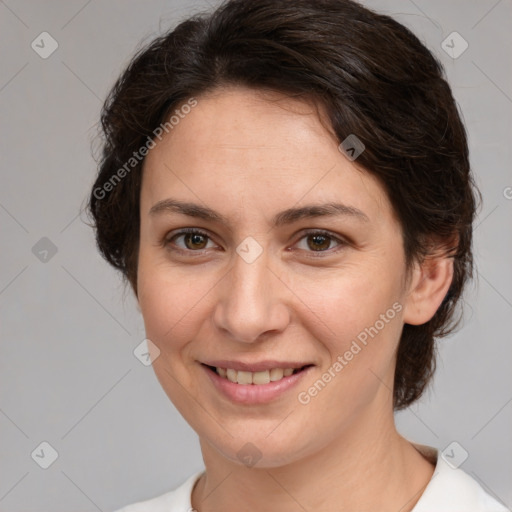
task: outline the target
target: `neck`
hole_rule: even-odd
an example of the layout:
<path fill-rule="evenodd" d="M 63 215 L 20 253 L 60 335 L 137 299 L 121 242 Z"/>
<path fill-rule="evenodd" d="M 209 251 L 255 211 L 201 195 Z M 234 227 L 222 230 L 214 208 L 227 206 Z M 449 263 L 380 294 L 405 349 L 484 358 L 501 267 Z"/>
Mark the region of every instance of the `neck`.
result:
<path fill-rule="evenodd" d="M 245 467 L 224 457 L 207 442 L 201 439 L 201 445 L 206 471 L 194 488 L 192 495 L 192 506 L 198 512 L 210 512 L 220 510 L 264 510 L 269 512 L 307 510 L 350 512 L 357 510 L 379 510 L 383 512 L 411 512 L 432 476 L 434 468 L 410 443 L 397 433 L 392 413 L 379 420 L 379 428 L 376 428 L 375 418 L 361 418 L 344 433 L 325 445 L 320 451 L 291 463 L 277 467 Z"/>

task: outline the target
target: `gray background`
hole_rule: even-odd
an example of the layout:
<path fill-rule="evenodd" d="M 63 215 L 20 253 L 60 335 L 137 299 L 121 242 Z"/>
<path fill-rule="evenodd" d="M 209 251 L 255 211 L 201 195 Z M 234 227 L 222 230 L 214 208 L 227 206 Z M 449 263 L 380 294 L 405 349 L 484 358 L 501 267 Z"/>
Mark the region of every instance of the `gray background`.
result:
<path fill-rule="evenodd" d="M 151 370 L 132 355 L 144 336 L 143 325 L 135 302 L 120 280 L 96 252 L 92 232 L 79 213 L 95 173 L 94 140 L 102 99 L 137 48 L 187 15 L 208 8 L 208 1 L 28 1 L 0 0 L 1 77 L 0 81 L 1 157 L 0 222 L 1 226 L 0 305 L 1 310 L 0 407 L 0 511 L 105 511 L 170 490 L 203 466 L 197 437 L 169 402 Z M 420 403 L 396 416 L 400 431 L 411 439 L 443 449 L 455 440 L 470 454 L 462 467 L 510 507 L 512 503 L 512 391 L 511 352 L 512 284 L 511 259 L 512 189 L 511 162 L 511 0 L 472 0 L 372 0 L 366 5 L 390 14 L 414 30 L 442 60 L 469 130 L 473 167 L 484 198 L 475 233 L 478 278 L 468 293 L 464 326 L 460 332 L 439 344 L 440 360 L 434 385 Z M 60 46 L 48 59 L 42 59 L 30 46 L 42 31 L 48 31 Z M 455 60 L 443 51 L 441 42 L 455 30 L 470 44 L 467 50 Z M 51 444 L 60 456 L 44 471 L 30 456 L 43 440 Z M 41 253 L 45 249 L 43 236 L 51 240 L 58 252 Z"/>

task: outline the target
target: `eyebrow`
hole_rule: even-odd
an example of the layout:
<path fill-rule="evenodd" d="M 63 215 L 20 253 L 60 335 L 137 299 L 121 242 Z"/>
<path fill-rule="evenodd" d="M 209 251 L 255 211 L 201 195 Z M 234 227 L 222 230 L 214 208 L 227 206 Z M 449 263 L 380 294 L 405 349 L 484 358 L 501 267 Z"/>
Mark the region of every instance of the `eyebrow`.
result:
<path fill-rule="evenodd" d="M 293 223 L 304 218 L 310 218 L 330 216 L 349 216 L 365 222 L 369 222 L 368 216 L 363 212 L 357 208 L 339 203 L 330 202 L 325 204 L 311 205 L 287 209 L 276 214 L 272 219 L 272 226 L 277 227 Z M 174 199 L 168 198 L 158 202 L 152 206 L 149 212 L 151 216 L 167 213 L 177 213 L 204 220 L 220 223 L 229 224 L 228 218 L 210 208 L 190 202 L 185 202 Z"/>

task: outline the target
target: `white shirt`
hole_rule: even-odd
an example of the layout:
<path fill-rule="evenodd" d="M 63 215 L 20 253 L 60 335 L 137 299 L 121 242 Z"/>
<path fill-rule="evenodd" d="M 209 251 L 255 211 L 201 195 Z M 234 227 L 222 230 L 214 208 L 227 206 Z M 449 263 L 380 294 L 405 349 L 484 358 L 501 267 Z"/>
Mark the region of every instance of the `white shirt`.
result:
<path fill-rule="evenodd" d="M 459 468 L 453 468 L 439 453 L 435 448 L 417 444 L 413 444 L 417 450 L 429 459 L 435 464 L 435 472 L 412 512 L 512 512 L 485 491 L 476 480 Z M 194 512 L 191 503 L 191 495 L 195 484 L 204 471 L 200 471 L 192 475 L 176 489 L 155 498 L 133 504 L 120 509 L 115 512 Z"/>

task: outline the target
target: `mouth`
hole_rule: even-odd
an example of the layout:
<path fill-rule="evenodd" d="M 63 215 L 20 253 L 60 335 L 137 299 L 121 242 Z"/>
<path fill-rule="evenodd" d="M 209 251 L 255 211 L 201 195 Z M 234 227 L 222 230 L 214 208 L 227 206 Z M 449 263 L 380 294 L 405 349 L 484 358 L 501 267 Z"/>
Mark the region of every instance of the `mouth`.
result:
<path fill-rule="evenodd" d="M 238 370 L 231 368 L 227 368 L 220 366 L 213 366 L 202 363 L 206 368 L 220 377 L 236 384 L 243 385 L 265 385 L 274 382 L 278 382 L 287 377 L 288 377 L 299 373 L 314 365 L 310 364 L 307 364 L 297 368 L 287 367 L 288 368 L 278 367 L 258 371 Z"/>
<path fill-rule="evenodd" d="M 209 387 L 231 402 L 240 405 L 253 405 L 270 403 L 280 399 L 291 399 L 290 391 L 309 373 L 314 370 L 315 364 L 286 363 L 266 362 L 255 365 L 251 365 L 226 361 L 219 361 L 212 364 L 201 363 L 204 372 L 213 388 Z"/>

